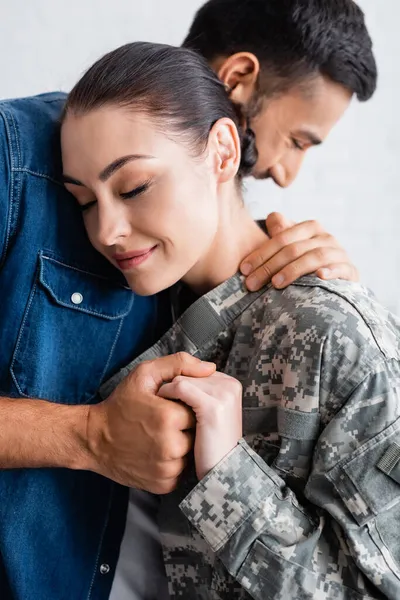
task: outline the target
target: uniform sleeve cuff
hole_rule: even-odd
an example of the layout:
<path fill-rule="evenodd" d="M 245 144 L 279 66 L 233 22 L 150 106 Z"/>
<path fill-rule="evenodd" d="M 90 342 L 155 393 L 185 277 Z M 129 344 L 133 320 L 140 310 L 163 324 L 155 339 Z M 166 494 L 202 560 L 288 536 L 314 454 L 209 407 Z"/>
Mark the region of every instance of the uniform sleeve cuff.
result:
<path fill-rule="evenodd" d="M 275 485 L 273 479 L 268 475 L 269 467 L 248 445 L 244 440 L 240 440 L 237 446 L 215 467 L 205 476 L 180 504 L 181 510 L 192 524 L 206 540 L 214 552 L 220 550 L 234 533 L 273 492 Z"/>

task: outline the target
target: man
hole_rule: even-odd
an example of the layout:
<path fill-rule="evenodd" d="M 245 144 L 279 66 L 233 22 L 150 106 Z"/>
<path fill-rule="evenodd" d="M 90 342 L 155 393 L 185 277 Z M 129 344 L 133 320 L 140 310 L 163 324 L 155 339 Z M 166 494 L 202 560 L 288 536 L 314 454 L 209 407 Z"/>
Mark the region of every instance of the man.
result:
<path fill-rule="evenodd" d="M 3 600 L 103 599 L 109 596 L 125 523 L 128 493 L 119 483 L 161 494 L 173 489 L 185 464 L 185 457 L 190 448 L 177 448 L 178 433 L 192 425 L 192 415 L 181 406 L 156 397 L 160 384 L 180 374 L 196 377 L 208 376 L 214 367 L 186 357 L 168 358 L 144 365 L 120 385 L 102 407 L 103 420 L 93 425 L 87 405 L 98 401 L 98 386 L 147 346 L 169 325 L 166 303 L 158 299 L 133 297 L 120 275 L 97 254 L 86 239 L 78 207 L 61 186 L 58 120 L 65 96 L 54 94 L 0 103 L 0 285 L 4 295 L 1 315 L 0 408 L 0 467 L 5 470 L 0 474 L 0 595 Z M 295 226 L 273 238 L 260 252 L 257 266 L 267 258 L 266 273 L 274 274 L 295 258 L 293 277 L 337 264 L 336 276 L 353 277 L 343 251 L 314 223 Z M 344 77 L 348 63 L 352 79 L 322 85 L 324 102 L 337 93 L 358 93 L 358 74 L 368 73 L 372 94 L 376 74 L 368 36 L 360 14 L 349 0 L 336 10 L 337 2 L 316 3 L 306 18 L 311 29 L 329 6 L 327 19 L 315 39 L 327 40 L 327 31 L 338 30 L 339 37 L 353 37 L 359 42 L 344 55 L 329 46 Z M 248 63 L 238 81 L 230 76 L 226 82 L 232 90 L 233 100 L 247 106 L 250 124 L 258 136 L 262 174 L 270 173 L 279 184 L 279 173 L 260 147 L 281 147 L 281 137 L 269 141 L 256 110 L 255 94 L 247 87 L 247 98 L 238 96 L 249 69 Z M 291 70 L 284 72 L 289 88 L 268 105 L 276 121 L 287 102 L 300 114 L 299 125 L 303 125 L 305 104 L 292 89 Z M 334 124 L 337 114 L 326 123 L 321 113 L 314 122 L 314 93 L 307 100 L 313 106 L 310 123 L 322 138 Z M 281 26 L 288 36 L 302 1 L 284 4 L 291 17 Z M 279 60 L 272 54 L 269 70 L 259 61 L 261 73 L 278 73 Z M 257 50 L 253 55 L 253 90 L 258 90 L 263 78 L 255 75 Z M 311 48 L 297 44 L 302 59 L 307 59 Z M 278 10 L 275 16 L 280 23 L 282 16 Z"/>
<path fill-rule="evenodd" d="M 249 125 L 256 135 L 259 159 L 253 174 L 257 178 L 272 178 L 280 187 L 287 187 L 295 180 L 307 151 L 323 141 L 347 106 L 346 90 L 361 101 L 368 101 L 376 89 L 377 71 L 370 38 L 365 26 L 363 13 L 354 1 L 340 0 L 334 3 L 321 0 L 298 1 L 284 0 L 237 2 L 233 0 L 210 0 L 198 11 L 183 44 L 203 55 L 215 70 L 230 92 L 231 100 L 243 108 Z M 282 270 L 272 281 L 277 288 L 293 280 L 293 273 L 302 271 L 306 261 L 310 271 L 314 271 L 315 254 L 312 258 L 306 251 L 300 263 L 295 263 Z M 265 267 L 256 271 L 248 281 L 248 289 L 257 289 L 265 271 Z M 258 266 L 271 257 L 269 251 L 251 257 L 248 268 Z M 276 257 L 266 265 L 273 275 L 282 266 L 280 257 Z M 317 273 L 324 278 L 334 278 L 338 276 L 337 266 L 333 270 Z M 312 237 L 302 248 L 311 250 L 316 240 Z M 351 271 L 344 267 L 345 277 L 352 279 Z"/>

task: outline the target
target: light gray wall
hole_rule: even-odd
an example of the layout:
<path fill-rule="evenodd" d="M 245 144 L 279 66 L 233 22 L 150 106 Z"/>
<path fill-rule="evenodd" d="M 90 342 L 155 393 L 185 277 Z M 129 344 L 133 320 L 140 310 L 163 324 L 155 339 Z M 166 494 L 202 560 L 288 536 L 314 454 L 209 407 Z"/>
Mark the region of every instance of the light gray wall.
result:
<path fill-rule="evenodd" d="M 388 306 L 400 314 L 400 239 L 398 233 L 400 219 L 399 190 L 400 122 L 396 108 L 399 102 L 400 76 L 397 59 L 400 54 L 400 36 L 397 29 L 400 16 L 400 0 L 363 0 L 359 3 L 365 11 L 375 44 L 380 71 L 379 90 L 374 99 L 365 105 L 354 104 L 324 146 L 310 152 L 298 181 L 288 190 L 280 190 L 269 182 L 248 184 L 248 201 L 252 214 L 260 217 L 277 208 L 294 219 L 317 218 L 340 239 L 361 271 L 362 278 Z M 27 95 L 58 89 L 68 90 L 86 67 L 104 52 L 125 42 L 141 39 L 179 44 L 184 37 L 195 11 L 203 2 L 195 0 L 72 0 L 68 2 L 57 0 L 0 0 L 0 97 Z"/>

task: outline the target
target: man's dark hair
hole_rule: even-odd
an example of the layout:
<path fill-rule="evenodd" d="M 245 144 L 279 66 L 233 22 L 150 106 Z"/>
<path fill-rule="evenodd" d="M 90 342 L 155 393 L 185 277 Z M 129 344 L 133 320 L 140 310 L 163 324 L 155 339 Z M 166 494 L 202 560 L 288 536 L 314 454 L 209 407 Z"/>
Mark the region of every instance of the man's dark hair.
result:
<path fill-rule="evenodd" d="M 321 74 L 344 86 L 357 96 L 360 101 L 366 101 L 374 94 L 377 81 L 377 68 L 372 49 L 372 42 L 365 24 L 363 12 L 353 0 L 209 0 L 197 13 L 183 46 L 197 51 L 209 61 L 244 51 L 253 53 L 262 64 L 259 85 L 261 94 L 268 95 L 285 92 L 294 85 L 317 74 Z"/>

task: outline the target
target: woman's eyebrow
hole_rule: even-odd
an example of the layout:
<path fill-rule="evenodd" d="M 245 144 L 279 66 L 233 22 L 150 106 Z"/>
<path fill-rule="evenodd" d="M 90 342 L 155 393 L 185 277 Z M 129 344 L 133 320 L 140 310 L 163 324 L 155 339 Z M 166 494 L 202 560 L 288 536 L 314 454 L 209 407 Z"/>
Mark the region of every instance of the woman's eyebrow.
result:
<path fill-rule="evenodd" d="M 154 159 L 156 157 L 149 155 L 138 155 L 128 155 L 117 159 L 111 163 L 101 171 L 98 177 L 100 181 L 104 182 L 108 180 L 114 173 L 125 165 L 129 162 L 137 160 L 146 159 L 146 160 L 150 159 Z"/>
<path fill-rule="evenodd" d="M 156 157 L 149 155 L 138 155 L 129 155 L 116 159 L 101 171 L 98 177 L 100 181 L 104 182 L 108 180 L 114 173 L 120 169 L 129 162 L 137 160 L 146 159 L 153 159 Z M 63 183 L 75 185 L 80 186 L 85 186 L 82 182 L 66 174 L 62 174 Z"/>

